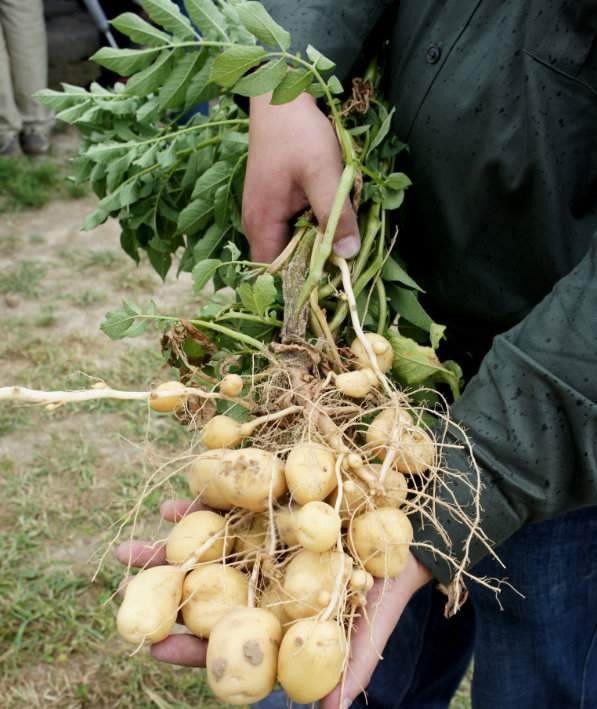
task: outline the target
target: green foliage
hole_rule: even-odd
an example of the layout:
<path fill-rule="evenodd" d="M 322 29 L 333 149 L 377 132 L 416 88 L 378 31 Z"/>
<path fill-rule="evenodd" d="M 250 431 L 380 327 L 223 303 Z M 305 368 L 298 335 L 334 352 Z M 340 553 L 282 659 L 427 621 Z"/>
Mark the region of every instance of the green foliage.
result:
<path fill-rule="evenodd" d="M 398 357 L 393 375 L 407 387 L 443 381 L 457 394 L 459 375 L 453 367 L 440 364 L 435 353 L 445 329 L 430 318 L 419 302 L 420 288 L 397 259 L 387 253 L 392 241 L 384 211 L 399 209 L 411 182 L 405 174 L 394 169 L 403 147 L 390 130 L 395 112 L 374 94 L 364 115 L 340 112 L 343 87 L 332 72 L 334 63 L 310 45 L 304 58 L 290 52 L 291 36 L 270 17 L 261 3 L 241 1 L 185 0 L 188 13 L 203 35 L 199 36 L 172 0 L 141 0 L 151 23 L 127 12 L 114 20 L 113 25 L 141 46 L 123 50 L 103 48 L 94 57 L 97 62 L 128 78 L 127 84 L 117 83 L 111 92 L 93 83 L 88 91 L 65 84 L 63 92 L 43 91 L 38 98 L 57 112 L 60 119 L 78 126 L 85 142 L 73 165 L 76 182 L 87 183 L 100 199 L 96 209 L 87 219 L 83 228 L 92 229 L 111 217 L 120 222 L 122 248 L 138 263 L 143 252 L 163 279 L 175 264 L 179 271 L 192 272 L 194 291 L 201 294 L 211 280 L 214 291 L 191 322 L 223 351 L 240 353 L 260 350 L 279 333 L 284 305 L 280 284 L 262 265 L 250 263 L 240 212 L 248 147 L 248 118 L 233 96 L 251 97 L 272 91 L 272 104 L 288 103 L 304 92 L 325 98 L 341 144 L 346 166 L 343 180 L 350 191 L 355 174 L 362 174 L 361 219 L 365 239 L 362 252 L 351 267 L 358 308 L 366 327 L 380 332 L 389 328 Z M 151 321 L 173 319 L 159 315 L 153 304 L 144 309 L 127 300 L 118 311 L 109 313 L 101 329 L 113 339 L 141 335 Z M 308 279 L 302 297 L 318 287 L 325 290 L 336 272 L 327 259 L 333 232 L 315 240 Z M 321 300 L 331 319 L 331 328 L 341 343 L 352 337 L 346 303 L 328 301 L 333 288 Z M 207 117 L 198 115 L 182 126 L 177 120 L 197 104 L 218 97 Z"/>

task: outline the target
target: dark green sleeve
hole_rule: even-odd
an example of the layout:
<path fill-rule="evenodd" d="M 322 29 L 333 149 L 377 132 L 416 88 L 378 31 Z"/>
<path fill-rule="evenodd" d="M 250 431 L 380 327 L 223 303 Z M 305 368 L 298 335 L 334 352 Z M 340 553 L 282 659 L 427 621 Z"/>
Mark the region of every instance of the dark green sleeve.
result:
<path fill-rule="evenodd" d="M 517 326 L 496 338 L 477 375 L 471 380 L 462 397 L 452 408 L 453 417 L 465 427 L 474 445 L 475 456 L 481 468 L 483 482 L 481 527 L 497 546 L 526 523 L 546 520 L 576 508 L 597 504 L 597 235 L 588 253 L 578 266 L 558 283 L 550 294 Z M 452 553 L 461 559 L 465 528 L 449 515 L 440 511 L 439 517 L 452 539 Z M 448 581 L 451 573 L 446 563 L 419 547 L 414 552 L 439 580 Z M 474 474 L 462 451 L 445 449 L 444 464 L 453 469 L 468 470 L 469 480 Z M 469 488 L 462 484 L 449 487 L 462 506 L 472 510 Z M 416 541 L 431 541 L 445 551 L 445 545 L 427 528 L 418 527 L 415 533 Z M 471 566 L 487 553 L 481 545 L 473 545 L 469 559 Z"/>
<path fill-rule="evenodd" d="M 293 42 L 292 50 L 304 53 L 305 48 L 310 44 L 334 61 L 336 65 L 335 73 L 341 81 L 347 78 L 353 65 L 361 52 L 365 41 L 387 8 L 393 4 L 391 0 L 353 0 L 349 2 L 339 2 L 331 0 L 265 0 L 263 4 L 277 22 L 290 32 Z"/>

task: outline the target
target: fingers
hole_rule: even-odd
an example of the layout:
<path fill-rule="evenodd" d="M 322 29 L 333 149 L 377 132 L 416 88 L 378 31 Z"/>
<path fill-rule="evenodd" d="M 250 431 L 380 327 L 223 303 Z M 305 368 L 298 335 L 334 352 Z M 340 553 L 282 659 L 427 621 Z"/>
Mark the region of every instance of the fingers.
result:
<path fill-rule="evenodd" d="M 187 514 L 197 511 L 209 509 L 198 500 L 179 500 L 168 500 L 161 504 L 160 509 L 161 516 L 166 520 L 174 523 L 179 521 Z"/>
<path fill-rule="evenodd" d="M 166 564 L 165 544 L 153 544 L 149 542 L 139 541 L 131 541 L 122 543 L 116 548 L 115 555 L 118 561 L 125 566 L 130 566 L 140 568 L 149 568 L 155 566 Z"/>
<path fill-rule="evenodd" d="M 206 654 L 207 650 L 207 642 L 191 635 L 185 634 L 170 635 L 164 640 L 151 646 L 151 655 L 156 659 L 163 662 L 190 667 L 205 667 Z"/>
<path fill-rule="evenodd" d="M 329 147 L 329 153 L 322 155 L 315 165 L 310 166 L 304 177 L 304 187 L 309 203 L 322 230 L 325 230 L 342 174 L 341 156 L 337 144 Z M 359 229 L 356 215 L 348 198 L 344 204 L 343 209 L 334 236 L 334 251 L 337 255 L 347 259 L 353 257 L 358 253 L 360 246 L 360 240 Z"/>

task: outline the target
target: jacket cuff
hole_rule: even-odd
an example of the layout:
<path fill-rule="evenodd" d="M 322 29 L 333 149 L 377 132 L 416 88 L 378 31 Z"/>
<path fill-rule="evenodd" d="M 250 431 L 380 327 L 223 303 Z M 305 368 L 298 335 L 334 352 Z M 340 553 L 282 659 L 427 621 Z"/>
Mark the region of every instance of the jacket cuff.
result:
<path fill-rule="evenodd" d="M 490 552 L 488 548 L 476 537 L 471 540 L 466 555 L 466 546 L 470 536 L 470 528 L 440 502 L 449 503 L 452 507 L 459 506 L 469 519 L 474 520 L 476 513 L 474 491 L 478 486 L 478 477 L 481 481 L 480 500 L 480 526 L 492 547 L 499 545 L 519 529 L 525 521 L 501 490 L 488 472 L 480 466 L 477 473 L 465 448 L 462 440 L 455 436 L 447 436 L 442 451 L 441 468 L 447 470 L 458 471 L 459 476 L 449 476 L 442 485 L 438 485 L 436 493 L 440 501 L 435 507 L 434 514 L 449 538 L 448 544 L 428 520 L 424 520 L 421 515 L 413 515 L 411 519 L 414 531 L 412 553 L 427 568 L 437 581 L 447 585 L 453 578 L 457 568 L 441 555 L 448 555 L 460 563 L 466 558 L 466 568 L 473 566 Z M 431 550 L 429 546 L 433 547 L 439 554 Z"/>

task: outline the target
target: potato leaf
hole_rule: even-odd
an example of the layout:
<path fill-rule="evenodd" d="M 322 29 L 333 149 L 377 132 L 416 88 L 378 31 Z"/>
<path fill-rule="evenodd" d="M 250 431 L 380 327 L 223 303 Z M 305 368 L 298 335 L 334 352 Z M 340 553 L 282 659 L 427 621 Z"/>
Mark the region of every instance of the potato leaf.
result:
<path fill-rule="evenodd" d="M 257 46 L 236 46 L 224 51 L 215 58 L 211 76 L 211 80 L 226 88 L 230 88 L 250 69 L 258 65 L 267 55 L 266 51 L 262 48 Z"/>
<path fill-rule="evenodd" d="M 224 17 L 212 0 L 185 0 L 185 6 L 190 17 L 206 37 L 219 37 L 225 41 L 229 40 L 228 34 L 226 30 Z"/>
<path fill-rule="evenodd" d="M 119 310 L 108 312 L 101 326 L 101 330 L 109 337 L 114 340 L 121 339 L 125 337 L 136 337 L 142 335 L 147 329 L 149 325 L 151 316 L 157 315 L 157 308 L 152 300 L 149 305 L 144 311 L 138 306 L 131 301 L 125 298 L 122 302 L 122 306 Z M 142 315 L 147 317 L 139 319 Z"/>
<path fill-rule="evenodd" d="M 163 85 L 170 73 L 174 59 L 172 51 L 163 51 L 152 64 L 142 71 L 135 74 L 127 83 L 127 92 L 139 96 L 146 96 L 155 92 Z"/>
<path fill-rule="evenodd" d="M 384 265 L 382 274 L 384 281 L 395 282 L 399 282 L 408 287 L 423 293 L 423 289 L 412 279 L 396 259 L 389 257 Z"/>
<path fill-rule="evenodd" d="M 238 293 L 242 303 L 245 308 L 256 315 L 263 316 L 266 314 L 268 308 L 275 302 L 277 295 L 277 291 L 272 274 L 263 274 L 257 278 L 253 284 L 245 282 L 240 285 L 238 289 Z"/>
<path fill-rule="evenodd" d="M 222 262 L 218 259 L 207 259 L 199 262 L 195 265 L 192 271 L 193 285 L 194 291 L 200 293 L 211 279 L 221 264 Z"/>
<path fill-rule="evenodd" d="M 306 49 L 306 53 L 308 57 L 315 66 L 319 71 L 327 71 L 331 70 L 335 68 L 335 63 L 320 52 L 314 47 L 312 45 L 308 45 Z"/>
<path fill-rule="evenodd" d="M 161 89 L 159 95 L 159 105 L 161 109 L 180 107 L 184 106 L 186 97 L 187 87 L 197 68 L 205 60 L 201 53 L 195 52 L 184 53 L 178 60 Z"/>
<path fill-rule="evenodd" d="M 271 104 L 276 105 L 287 103 L 293 100 L 297 97 L 311 85 L 312 79 L 312 74 L 310 71 L 301 69 L 294 69 L 287 72 L 284 78 L 274 91 L 272 97 Z"/>
<path fill-rule="evenodd" d="M 190 21 L 181 13 L 179 8 L 175 3 L 170 0 L 141 0 L 141 5 L 149 17 L 157 24 L 173 34 L 177 38 L 184 40 L 189 40 L 196 39 L 196 35 L 192 28 Z"/>
<path fill-rule="evenodd" d="M 254 72 L 242 78 L 234 85 L 233 89 L 234 93 L 247 97 L 257 96 L 274 90 L 284 78 L 289 70 L 285 59 L 278 59 L 280 60 L 268 62 Z"/>
<path fill-rule="evenodd" d="M 171 37 L 143 19 L 137 14 L 130 12 L 124 12 L 109 23 L 118 31 L 131 39 L 136 43 L 153 47 L 170 43 Z"/>
<path fill-rule="evenodd" d="M 236 10 L 241 21 L 245 28 L 261 42 L 265 45 L 272 47 L 276 46 L 285 51 L 290 47 L 291 41 L 290 34 L 273 20 L 261 3 L 252 1 L 242 3 L 237 6 Z"/>
<path fill-rule="evenodd" d="M 103 47 L 92 56 L 91 60 L 122 76 L 129 76 L 147 67 L 162 50 L 158 47 L 142 49 L 116 49 L 108 47 Z"/>

